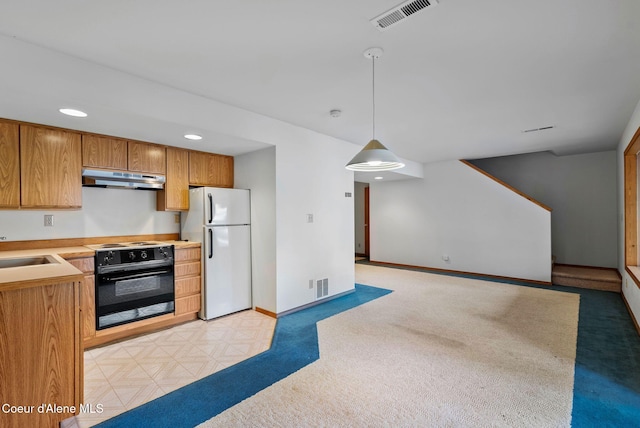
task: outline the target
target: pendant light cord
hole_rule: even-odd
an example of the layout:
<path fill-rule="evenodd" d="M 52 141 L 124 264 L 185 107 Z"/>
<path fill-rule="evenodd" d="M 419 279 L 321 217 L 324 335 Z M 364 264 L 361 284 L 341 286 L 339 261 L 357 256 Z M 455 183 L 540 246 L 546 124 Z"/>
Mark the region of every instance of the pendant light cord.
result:
<path fill-rule="evenodd" d="M 376 59 L 374 54 L 372 57 L 372 140 L 376 139 L 375 138 L 375 59 Z"/>

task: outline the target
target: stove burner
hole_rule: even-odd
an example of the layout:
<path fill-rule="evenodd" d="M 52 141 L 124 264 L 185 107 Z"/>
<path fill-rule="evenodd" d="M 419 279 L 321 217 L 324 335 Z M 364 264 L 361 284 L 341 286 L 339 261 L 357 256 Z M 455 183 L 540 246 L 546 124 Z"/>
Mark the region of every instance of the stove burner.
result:
<path fill-rule="evenodd" d="M 113 248 L 126 247 L 126 246 L 122 244 L 115 243 L 113 244 L 104 244 L 100 245 L 100 248 Z"/>
<path fill-rule="evenodd" d="M 157 243 L 151 242 L 146 242 L 142 241 L 140 242 L 133 242 L 129 243 L 129 245 L 134 246 L 142 246 L 153 245 L 157 245 Z"/>

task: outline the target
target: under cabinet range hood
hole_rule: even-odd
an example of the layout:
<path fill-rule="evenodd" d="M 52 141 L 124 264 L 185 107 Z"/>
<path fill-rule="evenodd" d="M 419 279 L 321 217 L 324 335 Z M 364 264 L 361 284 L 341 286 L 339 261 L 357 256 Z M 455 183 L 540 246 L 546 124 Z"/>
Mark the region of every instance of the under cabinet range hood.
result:
<path fill-rule="evenodd" d="M 112 171 L 89 169 L 83 169 L 82 174 L 83 178 L 82 182 L 84 186 L 108 187 L 112 187 L 134 189 L 143 189 L 154 190 L 163 189 L 165 181 L 165 176 L 161 175 L 116 171 Z"/>

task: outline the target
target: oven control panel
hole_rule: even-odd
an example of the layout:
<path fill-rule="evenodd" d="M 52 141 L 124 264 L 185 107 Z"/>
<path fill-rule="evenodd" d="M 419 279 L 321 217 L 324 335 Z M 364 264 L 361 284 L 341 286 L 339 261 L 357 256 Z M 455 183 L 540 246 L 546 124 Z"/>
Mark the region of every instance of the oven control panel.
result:
<path fill-rule="evenodd" d="M 107 250 L 102 250 L 96 251 L 96 261 L 98 266 L 113 266 L 124 265 L 132 263 L 140 263 L 156 261 L 163 261 L 172 262 L 174 253 L 173 246 L 160 246 L 154 247 L 137 248 L 133 247 Z"/>

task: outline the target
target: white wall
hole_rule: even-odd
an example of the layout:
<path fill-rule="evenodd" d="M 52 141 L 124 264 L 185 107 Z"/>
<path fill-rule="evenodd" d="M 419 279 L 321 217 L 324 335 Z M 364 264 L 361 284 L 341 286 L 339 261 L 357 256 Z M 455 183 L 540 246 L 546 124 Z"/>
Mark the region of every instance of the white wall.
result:
<path fill-rule="evenodd" d="M 472 162 L 486 171 L 552 208 L 551 222 L 552 226 L 552 251 L 558 263 L 616 268 L 618 260 L 617 214 L 618 210 L 616 186 L 617 174 L 616 151 L 603 152 L 575 155 L 559 156 L 546 152 L 477 160 Z"/>
<path fill-rule="evenodd" d="M 253 306 L 258 307 L 276 313 L 277 280 L 276 275 L 276 183 L 275 163 L 276 159 L 276 148 L 273 147 L 234 157 L 235 188 L 251 189 L 251 218 L 252 274 Z"/>
<path fill-rule="evenodd" d="M 355 182 L 354 187 L 354 201 L 355 213 L 354 217 L 355 237 L 355 252 L 361 254 L 365 254 L 365 208 L 364 210 L 365 201 L 364 194 L 365 188 L 369 186 L 368 183 Z"/>
<path fill-rule="evenodd" d="M 315 301 L 315 289 L 309 289 L 309 280 L 329 278 L 329 296 L 352 290 L 355 282 L 354 259 L 354 207 L 353 198 L 345 197 L 345 193 L 353 193 L 354 186 L 353 173 L 343 167 L 355 154 L 359 148 L 325 136 L 300 129 L 287 133 L 276 147 L 276 195 L 277 217 L 276 225 L 277 245 L 277 309 L 278 313 Z M 307 221 L 307 214 L 313 214 L 313 224 Z"/>
<path fill-rule="evenodd" d="M 131 235 L 179 233 L 180 225 L 174 221 L 175 212 L 156 212 L 156 192 L 152 191 L 138 190 L 82 187 L 83 207 L 78 210 L 0 210 L 0 238 L 4 241 L 13 241 Z M 54 214 L 54 227 L 44 227 L 44 214 Z"/>
<path fill-rule="evenodd" d="M 424 165 L 424 179 L 370 184 L 370 222 L 371 260 L 502 276 L 547 282 L 551 281 L 551 268 L 550 215 L 548 211 L 534 204 L 459 161 L 449 161 Z M 448 262 L 443 260 L 442 255 L 450 256 Z"/>
<path fill-rule="evenodd" d="M 622 275 L 623 279 L 623 284 L 622 291 L 633 313 L 636 320 L 640 321 L 640 289 L 630 277 L 625 270 L 625 261 L 624 257 L 625 251 L 624 244 L 625 246 L 625 233 L 624 186 L 624 151 L 635 133 L 640 126 L 640 102 L 639 102 L 621 138 L 618 148 L 618 201 L 619 211 L 618 240 L 619 244 L 618 259 L 618 268 Z"/>

